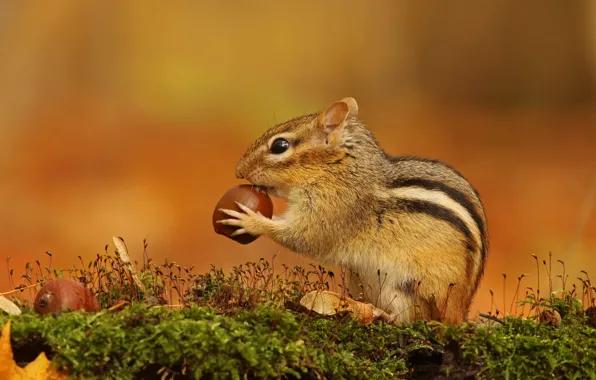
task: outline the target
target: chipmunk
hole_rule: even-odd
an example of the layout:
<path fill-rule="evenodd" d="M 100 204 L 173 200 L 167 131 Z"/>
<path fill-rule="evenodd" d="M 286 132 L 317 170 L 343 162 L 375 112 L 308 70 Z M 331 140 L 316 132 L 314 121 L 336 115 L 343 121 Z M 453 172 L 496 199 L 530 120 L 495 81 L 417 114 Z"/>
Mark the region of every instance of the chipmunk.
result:
<path fill-rule="evenodd" d="M 482 202 L 476 189 L 454 168 L 438 160 L 408 156 L 392 157 L 381 148 L 373 134 L 358 117 L 358 106 L 355 98 L 347 97 L 330 105 L 322 112 L 298 117 L 272 127 L 251 145 L 238 163 L 235 171 L 236 177 L 264 188 L 272 195 L 287 200 L 287 210 L 279 217 L 268 218 L 238 203 L 243 212 L 221 209 L 229 218 L 219 222 L 238 227 L 234 234 L 248 233 L 257 236 L 265 236 L 297 253 L 307 255 L 322 263 L 342 266 L 356 273 L 350 280 L 350 291 L 354 294 L 362 290 L 372 304 L 394 315 L 396 322 L 411 322 L 418 318 L 439 320 L 451 324 L 464 322 L 483 273 L 488 250 L 487 222 Z"/>

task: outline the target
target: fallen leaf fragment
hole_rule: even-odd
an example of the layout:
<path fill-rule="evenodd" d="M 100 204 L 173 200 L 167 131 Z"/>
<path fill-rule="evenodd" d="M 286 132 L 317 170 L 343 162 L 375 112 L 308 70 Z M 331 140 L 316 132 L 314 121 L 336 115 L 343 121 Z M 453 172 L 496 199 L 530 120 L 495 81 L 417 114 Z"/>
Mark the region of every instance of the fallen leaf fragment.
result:
<path fill-rule="evenodd" d="M 141 290 L 146 291 L 146 290 L 135 269 L 131 262 L 127 247 L 124 241 L 121 237 L 113 236 L 113 242 L 115 246 L 117 252 L 122 262 L 128 266 L 133 279 L 136 284 Z"/>
<path fill-rule="evenodd" d="M 19 307 L 11 301 L 2 295 L 0 295 L 0 310 L 2 310 L 9 314 L 14 315 L 20 315 L 21 311 Z"/>
<path fill-rule="evenodd" d="M 360 322 L 365 324 L 369 324 L 373 322 L 375 318 L 374 315 L 374 311 L 375 307 L 371 304 L 366 304 L 358 301 L 354 301 L 351 305 L 352 313 L 356 319 Z"/>
<path fill-rule="evenodd" d="M 2 329 L 2 334 L 0 337 L 0 379 L 5 380 L 58 380 L 65 379 L 67 375 L 59 372 L 51 365 L 51 361 L 49 361 L 43 351 L 36 359 L 23 368 L 19 367 L 14 360 L 10 339 L 10 330 L 11 322 L 9 319 Z"/>
<path fill-rule="evenodd" d="M 553 309 L 546 309 L 540 313 L 539 318 L 539 322 L 543 324 L 559 327 L 561 323 L 561 318 L 560 314 L 557 310 Z"/>
<path fill-rule="evenodd" d="M 311 291 L 302 297 L 300 304 L 307 309 L 322 315 L 334 315 L 342 311 L 349 311 L 360 323 L 369 324 L 375 320 L 380 319 L 389 322 L 393 321 L 391 316 L 382 310 L 369 303 L 360 302 L 347 297 L 343 297 L 334 292 L 328 291 Z"/>
<path fill-rule="evenodd" d="M 159 304 L 159 300 L 154 296 L 149 293 L 144 285 L 141 280 L 134 266 L 133 266 L 129 256 L 127 247 L 122 237 L 113 236 L 113 242 L 120 259 L 124 263 L 128 269 L 130 276 L 135 283 L 138 288 L 145 294 L 146 302 L 151 305 L 155 305 Z"/>
<path fill-rule="evenodd" d="M 332 292 L 326 291 L 311 291 L 302 297 L 300 304 L 309 310 L 315 311 L 317 313 L 323 315 L 335 315 L 339 310 L 341 303 L 341 299 L 338 294 Z"/>

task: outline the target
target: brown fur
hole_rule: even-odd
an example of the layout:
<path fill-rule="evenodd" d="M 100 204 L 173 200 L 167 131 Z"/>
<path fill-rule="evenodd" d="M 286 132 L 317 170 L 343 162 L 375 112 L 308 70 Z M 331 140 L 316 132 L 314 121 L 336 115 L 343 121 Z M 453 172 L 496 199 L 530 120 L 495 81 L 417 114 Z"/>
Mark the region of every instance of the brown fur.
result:
<path fill-rule="evenodd" d="M 488 234 L 483 206 L 477 192 L 459 172 L 440 161 L 414 157 L 390 157 L 382 149 L 371 132 L 357 117 L 357 105 L 353 99 L 347 98 L 333 104 L 323 112 L 299 117 L 273 127 L 251 145 L 237 165 L 236 175 L 258 185 L 269 187 L 272 193 L 288 200 L 288 208 L 284 215 L 271 221 L 264 218 L 250 218 L 238 223 L 249 233 L 265 235 L 296 252 L 308 255 L 325 263 L 346 266 L 358 275 L 352 276 L 351 289 L 353 297 L 362 291 L 368 301 L 396 315 L 397 321 L 412 321 L 417 318 L 442 320 L 447 323 L 458 323 L 464 321 L 484 270 L 488 246 Z M 269 145 L 278 135 L 290 141 L 291 148 L 285 153 L 276 155 L 269 152 Z"/>

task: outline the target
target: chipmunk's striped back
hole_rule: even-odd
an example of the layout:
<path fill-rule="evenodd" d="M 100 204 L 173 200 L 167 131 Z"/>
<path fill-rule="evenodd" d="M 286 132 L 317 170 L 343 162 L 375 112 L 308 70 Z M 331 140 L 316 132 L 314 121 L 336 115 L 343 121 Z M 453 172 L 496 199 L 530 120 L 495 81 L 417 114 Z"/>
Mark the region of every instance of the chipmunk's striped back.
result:
<path fill-rule="evenodd" d="M 390 193 L 398 199 L 403 201 L 403 205 L 407 212 L 426 214 L 436 219 L 445 221 L 462 234 L 463 242 L 469 252 L 467 259 L 467 279 L 472 280 L 474 285 L 470 290 L 471 296 L 475 293 L 483 274 L 488 248 L 488 233 L 487 222 L 482 202 L 476 189 L 456 170 L 442 161 L 412 156 L 387 157 L 394 164 L 392 174 L 387 184 Z"/>

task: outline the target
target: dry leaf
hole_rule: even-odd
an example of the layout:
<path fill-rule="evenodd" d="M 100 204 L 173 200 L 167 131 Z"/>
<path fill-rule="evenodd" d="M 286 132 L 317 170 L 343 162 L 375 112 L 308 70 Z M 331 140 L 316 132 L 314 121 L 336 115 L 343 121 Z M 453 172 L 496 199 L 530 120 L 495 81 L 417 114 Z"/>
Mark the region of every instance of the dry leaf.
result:
<path fill-rule="evenodd" d="M 121 237 L 113 236 L 113 241 L 120 258 L 129 268 L 132 276 L 136 284 L 143 292 L 148 293 L 144 285 L 140 279 L 136 271 L 136 268 L 133 266 L 128 253 L 128 250 L 124 241 Z"/>
<path fill-rule="evenodd" d="M 20 315 L 21 311 L 19 307 L 11 301 L 2 295 L 0 295 L 0 310 L 2 310 L 9 314 L 14 315 Z"/>
<path fill-rule="evenodd" d="M 126 245 L 123 239 L 119 237 L 115 236 L 113 236 L 113 240 L 116 250 L 117 251 L 119 255 L 121 260 L 125 263 L 129 264 L 131 262 Z"/>
<path fill-rule="evenodd" d="M 5 380 L 57 380 L 64 379 L 68 376 L 61 373 L 56 370 L 43 352 L 32 362 L 23 368 L 19 367 L 14 360 L 10 339 L 10 330 L 11 322 L 9 319 L 2 329 L 2 334 L 0 337 L 0 379 Z"/>
<path fill-rule="evenodd" d="M 113 241 L 117 252 L 122 262 L 126 264 L 129 269 L 129 272 L 138 288 L 142 290 L 145 295 L 146 302 L 151 305 L 155 305 L 159 304 L 159 300 L 154 296 L 149 293 L 137 274 L 136 269 L 132 264 L 128 252 L 128 250 L 124 241 L 121 237 L 113 236 Z"/>
<path fill-rule="evenodd" d="M 334 315 L 340 310 L 341 302 L 341 297 L 336 293 L 328 291 L 311 291 L 302 297 L 300 304 L 309 310 L 315 311 L 317 313 L 323 315 Z"/>
<path fill-rule="evenodd" d="M 319 314 L 326 315 L 334 315 L 341 311 L 350 311 L 359 322 L 367 324 L 372 323 L 375 319 L 380 318 L 385 319 L 386 313 L 370 304 L 363 303 L 346 297 L 342 297 L 337 293 L 329 291 L 310 291 L 299 301 L 302 306 Z"/>
<path fill-rule="evenodd" d="M 352 313 L 357 320 L 361 323 L 368 324 L 372 323 L 376 319 L 374 312 L 375 307 L 371 304 L 366 304 L 358 301 L 354 301 L 352 305 Z"/>
<path fill-rule="evenodd" d="M 553 309 L 546 309 L 540 313 L 539 318 L 539 322 L 544 324 L 551 325 L 557 327 L 559 327 L 561 323 L 561 318 L 560 314 L 557 310 Z"/>

